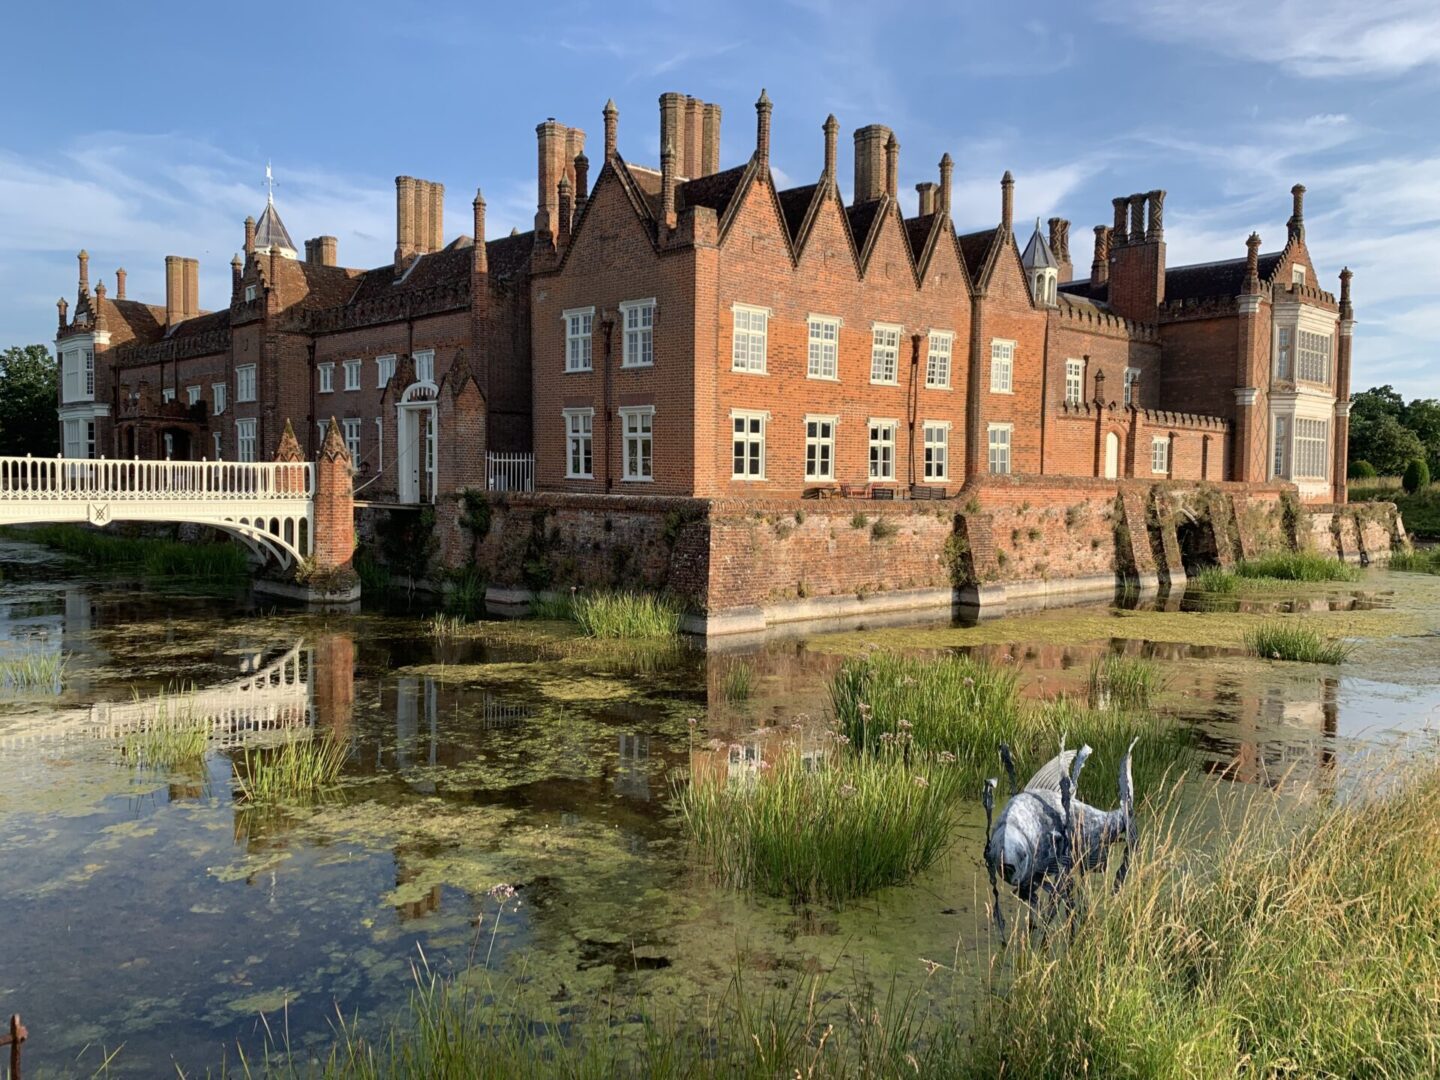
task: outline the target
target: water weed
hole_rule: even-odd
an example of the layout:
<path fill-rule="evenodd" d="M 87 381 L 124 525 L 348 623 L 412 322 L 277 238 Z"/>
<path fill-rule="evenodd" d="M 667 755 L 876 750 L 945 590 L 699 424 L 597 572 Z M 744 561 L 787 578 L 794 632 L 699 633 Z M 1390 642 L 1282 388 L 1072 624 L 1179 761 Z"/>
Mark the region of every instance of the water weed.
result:
<path fill-rule="evenodd" d="M 1278 621 L 1263 624 L 1245 633 L 1245 644 L 1253 655 L 1266 659 L 1304 662 L 1322 664 L 1341 664 L 1353 650 L 1353 646 L 1342 641 L 1322 636 L 1319 632 L 1293 621 Z"/>

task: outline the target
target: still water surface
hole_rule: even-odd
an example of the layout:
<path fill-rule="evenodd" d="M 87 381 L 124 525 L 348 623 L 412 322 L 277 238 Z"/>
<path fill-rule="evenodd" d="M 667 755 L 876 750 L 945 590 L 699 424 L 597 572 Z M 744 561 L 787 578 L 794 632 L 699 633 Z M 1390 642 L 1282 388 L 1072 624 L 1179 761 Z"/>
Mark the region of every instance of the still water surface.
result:
<path fill-rule="evenodd" d="M 386 1020 L 403 1008 L 420 954 L 441 973 L 482 966 L 520 976 L 562 1015 L 642 995 L 657 1008 L 683 1009 L 722 992 L 738 971 L 752 992 L 831 972 L 844 984 L 922 981 L 921 957 L 949 964 L 989 948 L 983 911 L 980 807 L 967 808 L 957 849 L 918 882 L 839 909 L 741 897 L 712 885 L 694 868 L 669 800 L 698 752 L 737 775 L 767 755 L 767 728 L 825 714 L 829 673 L 869 643 L 919 651 L 963 648 L 1019 669 L 1027 694 L 1048 695 L 1079 689 L 1094 658 L 1113 649 L 1157 658 L 1170 677 L 1163 707 L 1192 731 L 1209 771 L 1241 783 L 1333 782 L 1368 747 L 1405 737 L 1425 746 L 1440 705 L 1440 586 L 1433 578 L 1368 571 L 1361 585 L 1217 606 L 1176 598 L 1157 611 L 1108 607 L 1016 617 L 969 630 L 938 626 L 822 634 L 709 653 L 690 647 L 614 655 L 536 646 L 533 634 L 507 646 L 431 642 L 420 617 L 392 614 L 318 616 L 257 606 L 248 596 L 224 598 L 99 578 L 28 545 L 0 542 L 0 649 L 62 650 L 73 658 L 62 694 L 0 698 L 0 1012 L 22 1012 L 32 1034 L 26 1066 L 70 1075 L 124 1044 L 112 1067 L 122 1076 L 200 1071 L 263 1045 L 262 1013 L 298 1047 L 326 1043 L 336 1014 Z M 237 747 L 307 729 L 331 731 L 350 748 L 341 794 L 315 807 L 260 814 L 239 805 L 231 786 Z M 117 736 L 140 699 L 180 687 L 236 734 L 214 743 L 203 768 L 157 773 L 127 764 Z M 1210 627 L 1255 607 L 1306 611 L 1357 638 L 1357 653 L 1343 669 L 1257 662 L 1211 640 Z M 743 662 L 756 676 L 749 700 L 726 701 L 727 673 Z M 502 913 L 490 890 L 502 882 L 519 888 Z"/>

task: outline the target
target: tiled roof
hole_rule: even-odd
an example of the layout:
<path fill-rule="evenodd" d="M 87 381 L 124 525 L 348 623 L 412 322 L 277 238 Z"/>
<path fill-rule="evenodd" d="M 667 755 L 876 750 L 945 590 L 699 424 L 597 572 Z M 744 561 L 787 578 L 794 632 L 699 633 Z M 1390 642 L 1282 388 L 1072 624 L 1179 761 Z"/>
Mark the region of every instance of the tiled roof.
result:
<path fill-rule="evenodd" d="M 534 232 L 532 230 L 498 239 L 486 241 L 488 272 L 492 278 L 506 278 L 525 272 L 528 268 L 534 244 Z"/>
<path fill-rule="evenodd" d="M 972 281 L 978 281 L 986 258 L 994 241 L 998 227 L 963 235 L 958 238 L 968 273 Z"/>
<path fill-rule="evenodd" d="M 778 197 L 782 211 L 792 242 L 798 240 L 799 233 L 819 185 L 811 184 L 778 192 Z"/>
<path fill-rule="evenodd" d="M 748 165 L 743 165 L 689 181 L 679 186 L 680 203 L 684 206 L 702 206 L 714 209 L 719 217 L 724 214 L 740 185 Z"/>
<path fill-rule="evenodd" d="M 112 300 L 107 297 L 105 316 L 113 338 L 117 329 L 117 323 L 122 324 L 129 330 L 132 341 L 139 343 L 146 343 L 158 340 L 164 335 L 166 311 L 163 306 L 150 305 L 137 301 L 125 299 Z"/>
<path fill-rule="evenodd" d="M 361 276 L 358 284 L 348 302 L 357 303 L 394 296 L 398 293 L 423 289 L 468 277 L 471 271 L 472 255 L 470 249 L 448 249 L 419 256 L 400 279 L 396 278 L 393 264 L 366 271 Z"/>
<path fill-rule="evenodd" d="M 918 263 L 934 226 L 936 214 L 932 213 L 905 220 L 905 228 L 913 256 Z"/>
<path fill-rule="evenodd" d="M 195 336 L 212 331 L 228 329 L 230 325 L 230 312 L 228 307 L 220 310 L 192 317 L 175 325 L 165 336 L 175 338 Z"/>
<path fill-rule="evenodd" d="M 1165 271 L 1165 300 L 1186 300 L 1219 297 L 1235 297 L 1241 293 L 1247 266 L 1247 258 L 1178 267 Z M 1279 266 L 1282 252 L 1259 255 L 1259 276 L 1262 281 L 1268 280 Z"/>
<path fill-rule="evenodd" d="M 299 268 L 306 281 L 306 294 L 302 303 L 305 308 L 315 309 L 332 307 L 344 303 L 354 292 L 356 280 L 362 272 L 337 266 L 329 266 L 297 261 L 293 264 Z"/>
<path fill-rule="evenodd" d="M 879 217 L 882 200 L 876 199 L 846 208 L 846 215 L 849 221 L 852 234 L 857 251 L 864 252 L 869 235 Z"/>
<path fill-rule="evenodd" d="M 1102 304 L 1108 300 L 1108 282 L 1103 282 L 1094 286 L 1087 277 L 1070 282 L 1061 284 L 1058 288 L 1060 294 L 1084 299 L 1097 304 Z"/>

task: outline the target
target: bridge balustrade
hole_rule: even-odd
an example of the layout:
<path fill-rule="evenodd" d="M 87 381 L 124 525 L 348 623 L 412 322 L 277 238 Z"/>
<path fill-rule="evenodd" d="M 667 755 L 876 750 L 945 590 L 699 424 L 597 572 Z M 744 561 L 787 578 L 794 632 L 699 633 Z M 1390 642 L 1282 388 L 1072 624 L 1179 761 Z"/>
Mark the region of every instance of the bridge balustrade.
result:
<path fill-rule="evenodd" d="M 306 501 L 315 495 L 314 463 L 185 462 L 132 460 L 38 458 L 28 457 L 0 457 L 0 499 L 74 499 L 141 500 L 176 499 L 220 502 L 253 499 Z"/>

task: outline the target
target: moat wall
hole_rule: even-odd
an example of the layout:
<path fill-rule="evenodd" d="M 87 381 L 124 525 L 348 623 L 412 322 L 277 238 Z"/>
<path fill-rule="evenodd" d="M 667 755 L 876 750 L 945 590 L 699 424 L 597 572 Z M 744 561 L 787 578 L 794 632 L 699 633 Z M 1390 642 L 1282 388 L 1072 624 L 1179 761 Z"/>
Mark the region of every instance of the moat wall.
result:
<path fill-rule="evenodd" d="M 598 588 L 634 588 L 671 593 L 693 613 L 691 628 L 710 634 L 758 630 L 777 623 L 973 605 L 983 609 L 1104 595 L 1127 585 L 1143 590 L 1184 584 L 1186 565 L 1223 565 L 1272 551 L 1310 548 L 1353 561 L 1386 561 L 1392 547 L 1406 543 L 1398 514 L 1390 504 L 1323 506 L 1301 504 L 1291 488 L 1278 485 L 988 476 L 967 485 L 954 499 L 932 501 L 695 499 L 536 493 L 449 498 L 429 510 L 363 507 L 358 532 L 373 545 L 388 516 L 427 515 L 430 579 L 442 584 L 445 572 L 472 565 L 485 580 L 492 606 L 519 608 L 535 593 Z"/>

